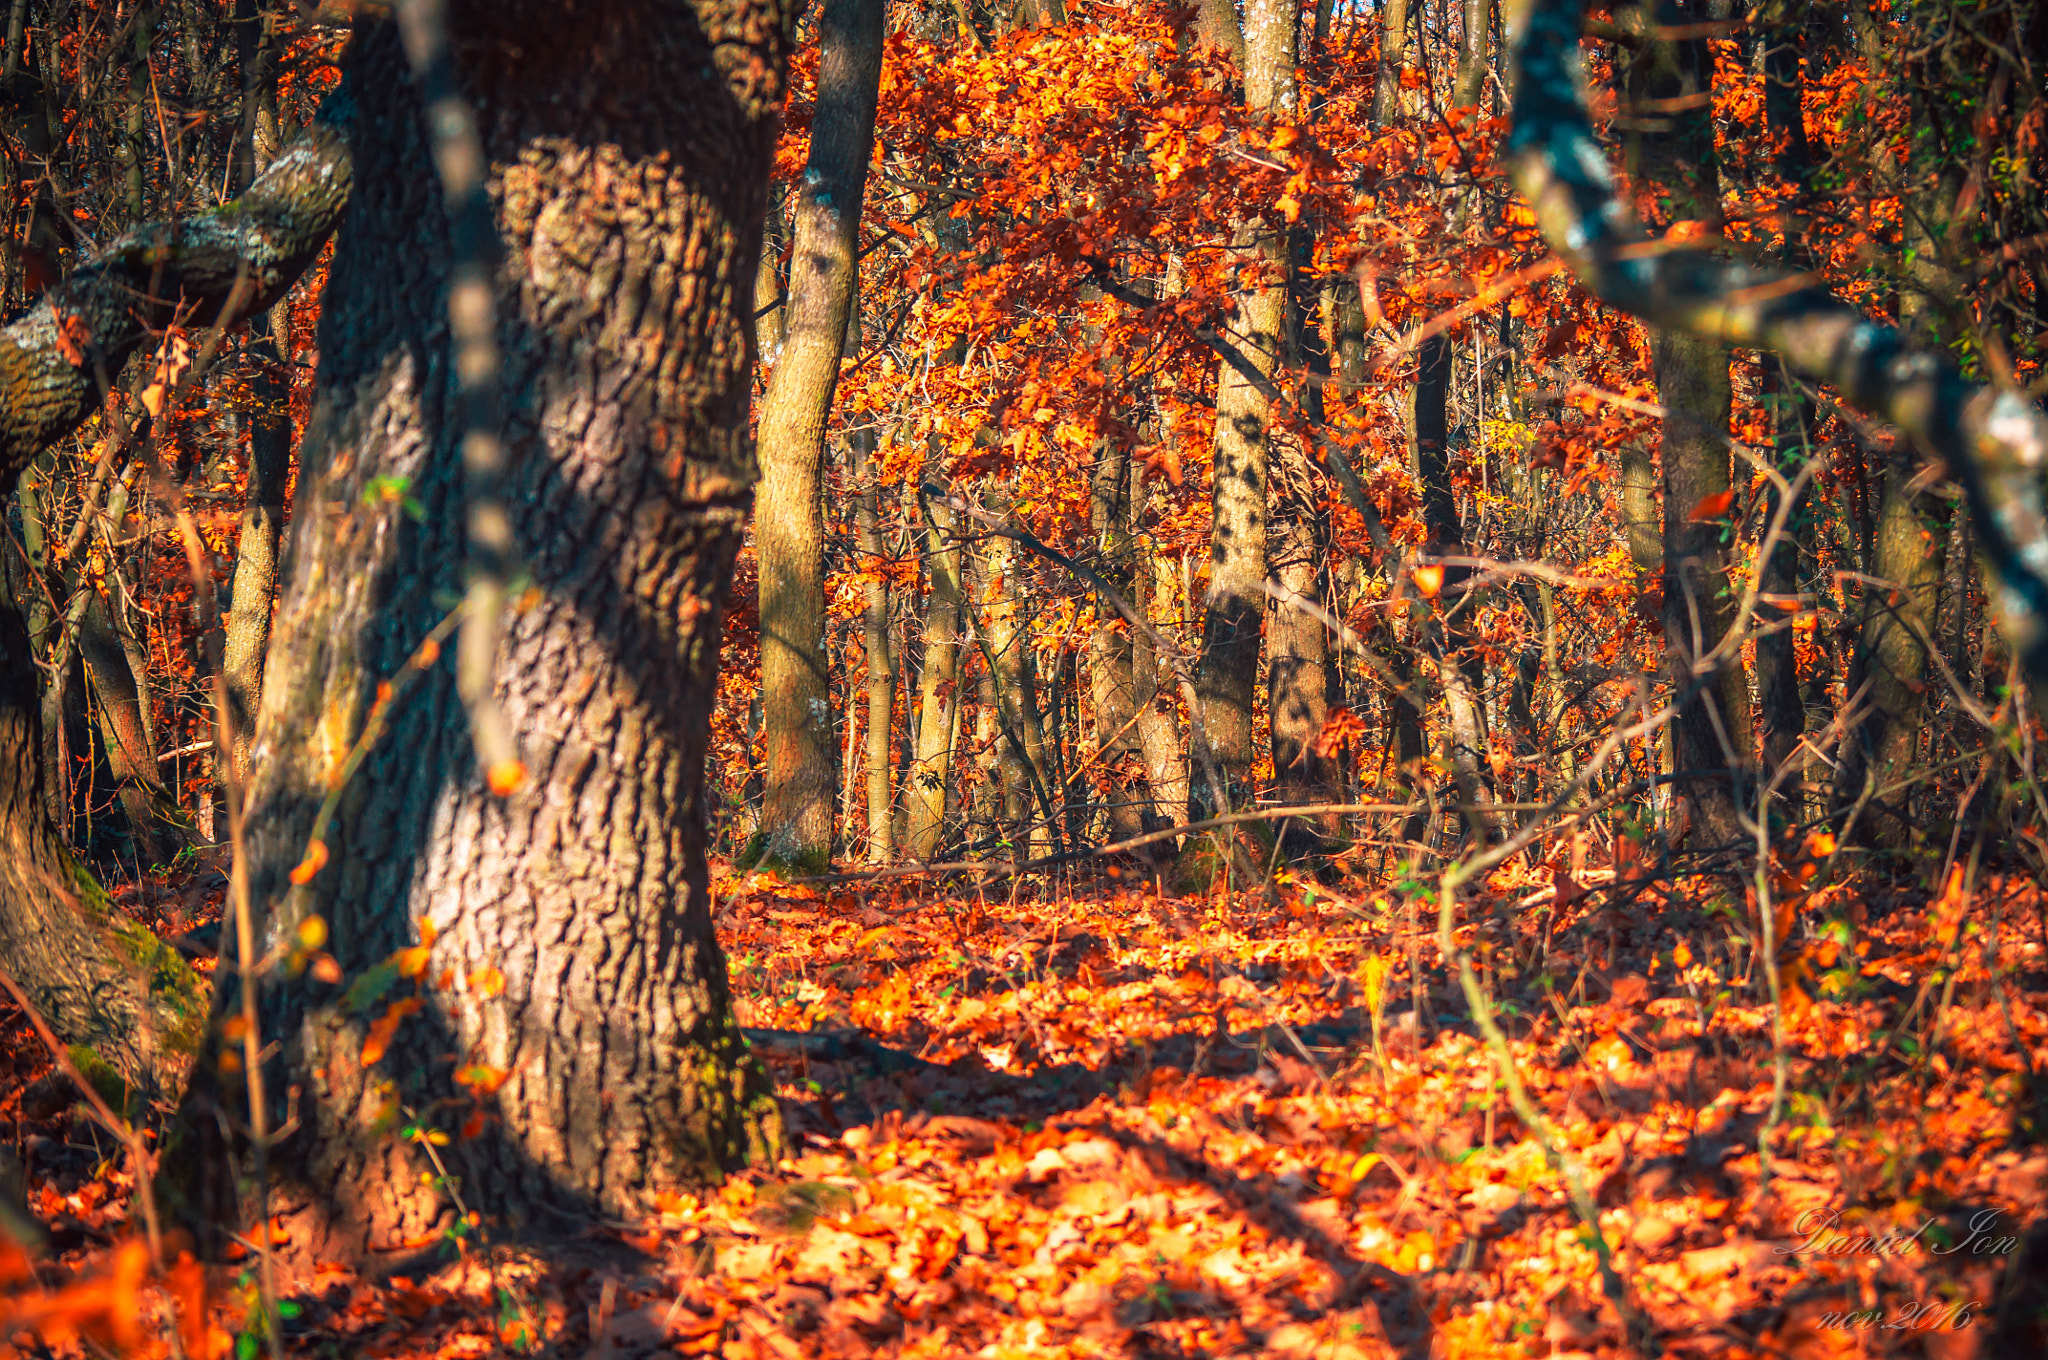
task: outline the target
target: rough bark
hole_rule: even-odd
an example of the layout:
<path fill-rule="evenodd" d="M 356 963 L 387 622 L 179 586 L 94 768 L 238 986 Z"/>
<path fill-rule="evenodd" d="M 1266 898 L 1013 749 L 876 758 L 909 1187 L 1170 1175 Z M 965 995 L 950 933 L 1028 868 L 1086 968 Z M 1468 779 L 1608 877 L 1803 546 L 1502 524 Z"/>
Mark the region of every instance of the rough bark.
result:
<path fill-rule="evenodd" d="M 341 135 L 354 110 L 346 95 L 331 100 L 320 123 L 235 202 L 181 223 L 143 226 L 117 239 L 107 251 L 48 290 L 39 306 L 0 332 L 0 492 L 11 491 L 23 470 L 91 411 L 125 359 L 184 307 L 198 325 L 273 303 L 319 252 L 351 189 L 350 166 Z M 0 767 L 0 956 L 65 1041 L 88 1046 L 137 1088 L 152 1094 L 175 1090 L 196 1038 L 202 994 L 179 958 L 139 928 L 108 914 L 97 887 L 65 851 L 51 822 L 44 786 L 33 662 L 18 615 L 0 655 L 7 732 Z"/>
<path fill-rule="evenodd" d="M 206 986 L 175 951 L 112 910 L 102 890 L 64 846 L 48 817 L 44 800 L 36 669 L 23 616 L 11 602 L 0 600 L 0 960 L 84 1066 L 83 1049 L 133 1087 L 145 1103 L 175 1093 L 202 1035 L 206 1014 Z"/>
<path fill-rule="evenodd" d="M 722 613 L 756 468 L 747 429 L 753 285 L 785 55 L 783 17 L 773 6 L 707 1 L 677 12 L 646 5 L 456 7 L 450 16 L 460 92 L 478 113 L 500 253 L 492 285 L 508 417 L 504 505 L 532 586 L 494 661 L 494 692 L 519 739 L 529 779 L 507 799 L 487 790 L 452 676 L 438 663 L 397 703 L 384 736 L 340 793 L 321 871 L 295 875 L 324 800 L 376 697 L 459 595 L 464 562 L 462 432 L 445 299 L 455 249 L 407 59 L 389 18 L 364 14 L 344 62 L 344 80 L 371 109 L 349 131 L 357 188 L 339 232 L 322 318 L 320 375 L 252 761 L 248 857 L 261 949 L 277 945 L 317 913 L 353 993 L 307 981 L 264 988 L 261 1034 L 278 1049 L 265 1078 L 278 1128 L 295 1089 L 298 1130 L 269 1154 L 295 1252 L 336 1259 L 370 1259 L 453 1223 L 419 1148 L 393 1134 L 407 1117 L 446 1129 L 483 1113 L 481 1132 L 445 1150 L 469 1206 L 517 1231 L 592 1217 L 638 1218 L 659 1192 L 701 1186 L 780 1147 L 779 1112 L 737 1028 L 708 910 L 703 767 Z M 232 1176 L 211 1106 L 242 1108 L 238 1085 L 202 1062 L 188 1106 L 202 1213 L 231 1222 Z M 364 1051 L 368 1027 L 397 999 L 418 1001 L 381 1056 Z M 399 477 L 426 514 L 417 521 L 365 490 Z M 495 1091 L 456 1081 L 478 1067 L 507 1074 Z M 216 1014 L 236 1014 L 240 990 L 227 977 Z M 394 952 L 418 945 L 420 968 L 393 967 Z"/>
<path fill-rule="evenodd" d="M 1265 386 L 1226 361 L 1219 364 L 1212 455 L 1211 575 L 1196 693 L 1202 708 L 1200 733 L 1226 782 L 1225 796 L 1241 799 L 1253 759 L 1255 710 L 1262 628 L 1266 607 L 1269 428 L 1272 416 Z M 1262 378 L 1269 381 L 1278 363 L 1287 306 L 1285 234 L 1273 224 L 1253 218 L 1239 224 L 1232 245 L 1241 267 L 1253 276 L 1239 298 L 1230 336 Z M 1244 24 L 1244 102 L 1251 112 L 1274 112 L 1293 106 L 1299 6 L 1279 0 L 1251 0 Z M 1190 806 L 1192 818 L 1229 810 Z M 1204 803 L 1207 781 L 1197 781 L 1193 800 Z"/>
<path fill-rule="evenodd" d="M 756 550 L 760 571 L 761 688 L 764 697 L 766 789 L 763 820 L 764 860 L 813 872 L 824 867 L 832 844 L 835 755 L 825 645 L 823 466 L 825 432 L 858 285 L 857 238 L 876 113 L 883 34 L 883 0 L 827 0 L 818 15 L 820 54 L 818 102 L 806 171 L 794 191 L 795 232 L 782 350 L 761 405 L 758 433 L 762 474 L 756 513 Z"/>

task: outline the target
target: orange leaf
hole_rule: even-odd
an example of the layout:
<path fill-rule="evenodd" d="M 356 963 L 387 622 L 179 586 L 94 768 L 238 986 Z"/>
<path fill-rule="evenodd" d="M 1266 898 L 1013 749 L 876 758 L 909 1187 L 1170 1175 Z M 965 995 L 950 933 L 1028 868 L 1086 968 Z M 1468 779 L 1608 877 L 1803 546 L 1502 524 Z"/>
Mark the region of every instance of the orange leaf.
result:
<path fill-rule="evenodd" d="M 400 975 L 410 979 L 417 979 L 423 975 L 429 963 L 431 948 L 426 944 L 397 951 L 392 957 L 392 961 Z"/>
<path fill-rule="evenodd" d="M 88 349 L 94 343 L 91 329 L 81 317 L 75 314 L 68 314 L 63 316 L 57 328 L 55 342 L 64 358 L 74 367 L 83 368 L 88 361 Z"/>
<path fill-rule="evenodd" d="M 467 981 L 470 987 L 492 997 L 496 996 L 504 991 L 506 980 L 502 972 L 494 966 L 487 966 L 469 973 Z"/>
<path fill-rule="evenodd" d="M 1708 522 L 1725 516 L 1733 503 L 1733 491 L 1724 490 L 1704 497 L 1692 508 L 1688 515 L 1688 521 L 1692 523 Z"/>
<path fill-rule="evenodd" d="M 474 1064 L 458 1070 L 454 1078 L 457 1083 L 480 1095 L 494 1094 L 503 1086 L 512 1074 L 510 1070 L 482 1064 Z"/>
<path fill-rule="evenodd" d="M 397 1028 L 405 1017 L 420 1008 L 421 1002 L 415 998 L 407 998 L 392 1003 L 371 1027 L 365 1038 L 360 1059 L 364 1067 L 373 1066 L 382 1059 Z"/>
<path fill-rule="evenodd" d="M 316 839 L 309 841 L 304 859 L 290 873 L 290 880 L 293 884 L 302 886 L 311 882 L 328 861 L 329 853 L 324 841 Z"/>
<path fill-rule="evenodd" d="M 1425 598 L 1435 598 L 1441 590 L 1445 576 L 1444 568 L 1439 565 L 1416 567 L 1411 576 L 1418 590 Z"/>

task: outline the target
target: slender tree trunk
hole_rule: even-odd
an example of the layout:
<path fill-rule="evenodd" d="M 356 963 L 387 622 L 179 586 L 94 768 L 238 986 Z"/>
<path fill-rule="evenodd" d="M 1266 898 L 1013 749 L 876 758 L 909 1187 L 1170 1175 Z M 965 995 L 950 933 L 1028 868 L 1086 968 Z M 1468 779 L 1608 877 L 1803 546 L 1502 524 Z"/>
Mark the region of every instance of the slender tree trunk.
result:
<path fill-rule="evenodd" d="M 960 549 L 950 541 L 954 513 L 943 505 L 923 500 L 931 522 L 926 534 L 929 587 L 923 631 L 923 657 L 919 678 L 919 709 L 913 760 L 905 775 L 905 800 L 908 807 L 907 852 L 913 859 L 928 861 L 937 856 L 943 837 L 956 722 L 962 594 Z"/>
<path fill-rule="evenodd" d="M 1408 0 L 1383 0 L 1381 11 L 1382 25 L 1379 66 L 1376 76 L 1373 121 L 1380 128 L 1390 128 L 1400 112 L 1402 96 L 1402 73 L 1408 62 L 1412 26 L 1421 6 Z"/>
<path fill-rule="evenodd" d="M 1755 654 L 1761 775 L 1769 781 L 1797 762 L 1800 772 L 1787 774 L 1777 787 L 1793 820 L 1803 819 L 1806 800 L 1800 746 L 1805 733 L 1806 707 L 1798 680 L 1793 631 L 1786 623 L 1790 609 L 1765 606 L 1762 621 L 1769 626 L 1756 637 Z M 1803 80 L 1801 68 L 1807 6 L 1803 0 L 1785 0 L 1767 14 L 1763 33 L 1765 126 L 1775 148 L 1774 166 L 1779 177 L 1806 192 L 1813 167 L 1803 116 Z M 1796 477 L 1810 458 L 1810 433 L 1817 422 L 1814 407 L 1787 378 L 1781 359 L 1765 354 L 1763 399 L 1773 423 L 1774 464 L 1788 481 Z M 1808 493 L 1802 488 L 1787 510 L 1784 532 L 1760 563 L 1759 589 L 1776 603 L 1788 603 L 1801 589 L 1800 544 L 1811 535 Z M 1804 246 L 1806 214 L 1801 203 L 1786 218 L 1787 262 L 1799 268 L 1810 268 L 1810 253 Z M 1766 529 L 1785 501 L 1776 484 L 1767 485 L 1764 522 Z"/>
<path fill-rule="evenodd" d="M 893 860 L 891 761 L 896 665 L 890 632 L 890 587 L 884 572 L 876 465 L 872 462 L 873 431 L 862 430 L 851 435 L 852 472 L 857 488 L 855 504 L 856 546 L 866 559 L 863 575 L 863 623 L 867 661 L 865 694 L 867 706 L 866 789 L 869 863 L 880 865 Z"/>
<path fill-rule="evenodd" d="M 1183 823 L 1189 799 L 1188 765 L 1174 708 L 1175 683 L 1169 663 L 1160 660 L 1150 639 L 1142 636 L 1133 639 L 1132 670 L 1134 691 L 1140 706 L 1137 731 L 1154 804 L 1170 824 Z M 1134 572 L 1134 607 L 1155 627 L 1166 622 L 1160 602 L 1174 599 L 1174 581 L 1170 565 L 1146 551 L 1142 554 Z"/>
<path fill-rule="evenodd" d="M 1019 559 L 1011 541 L 993 536 L 984 544 L 982 556 L 986 659 L 992 672 L 999 740 L 994 759 L 1002 781 L 1004 812 L 1018 856 L 1050 854 L 1058 837 L 1051 772 L 1045 761 L 1045 731 L 1038 705 L 1030 637 L 1023 623 L 1024 596 L 1017 578 Z M 1011 501 L 1008 488 L 995 488 L 988 499 L 987 508 L 1006 515 Z"/>
<path fill-rule="evenodd" d="M 1439 679 L 1445 702 L 1451 771 L 1469 825 L 1467 833 L 1487 842 L 1500 840 L 1501 831 L 1493 815 L 1476 810 L 1492 798 L 1486 761 L 1488 745 L 1482 699 L 1483 679 L 1469 649 L 1472 605 L 1459 588 L 1472 576 L 1470 567 L 1453 564 L 1443 567 L 1439 598 L 1418 604 L 1419 636 L 1429 638 L 1437 654 Z M 1447 410 L 1453 352 L 1448 338 L 1438 334 L 1424 341 L 1418 352 L 1411 413 L 1414 459 L 1431 555 L 1457 557 L 1465 554 L 1464 528 L 1456 504 L 1449 465 Z"/>
<path fill-rule="evenodd" d="M 1109 835 L 1122 840 L 1142 833 L 1150 823 L 1149 781 L 1126 772 L 1131 758 L 1140 754 L 1140 741 L 1134 729 L 1138 710 L 1132 636 L 1123 620 L 1105 599 L 1096 599 L 1096 623 L 1089 640 L 1088 667 L 1098 760 L 1103 768 L 1096 773 L 1107 779 Z M 1091 479 L 1091 521 L 1101 574 L 1127 601 L 1132 594 L 1133 542 L 1130 533 L 1130 461 L 1127 450 L 1106 439 L 1097 451 Z"/>
<path fill-rule="evenodd" d="M 825 661 L 822 470 L 825 425 L 836 386 L 858 282 L 857 237 L 876 112 L 883 33 L 883 0 L 827 0 L 820 12 L 819 99 L 807 168 L 795 192 L 795 234 L 785 339 L 762 404 L 759 427 L 762 479 L 757 505 L 756 547 L 761 576 L 761 684 L 766 712 L 765 861 L 816 871 L 828 860 L 831 846 L 835 756 Z"/>
<path fill-rule="evenodd" d="M 1699 660 L 1720 645 L 1734 619 L 1728 498 L 1732 489 L 1728 432 L 1730 397 L 1727 350 L 1718 344 L 1675 333 L 1652 331 L 1652 361 L 1665 414 L 1662 433 L 1664 624 L 1671 684 L 1685 697 L 1671 725 L 1672 757 L 1683 814 L 1672 826 L 1679 840 L 1695 832 L 1697 845 L 1723 844 L 1739 834 L 1736 812 L 1743 774 L 1754 759 L 1746 679 L 1738 652 L 1725 657 L 1707 675 L 1696 674 Z M 1704 101 L 1712 92 L 1712 58 L 1704 39 L 1650 39 L 1628 77 L 1626 97 L 1635 101 L 1677 101 L 1679 108 L 1633 146 L 1637 173 L 1658 184 L 1671 203 L 1672 216 L 1718 221 L 1718 174 L 1711 111 Z M 1711 18 L 1701 0 L 1663 0 L 1655 14 L 1656 24 L 1680 28 Z"/>
<path fill-rule="evenodd" d="M 1491 0 L 1462 0 L 1462 22 L 1458 65 L 1453 95 L 1454 104 L 1463 107 L 1477 107 L 1482 97 L 1488 72 L 1488 52 L 1491 27 Z"/>
<path fill-rule="evenodd" d="M 287 363 L 291 354 L 288 305 L 281 304 L 251 321 L 250 351 L 260 364 L 252 392 L 256 407 L 251 420 L 247 497 L 241 517 L 223 662 L 235 744 L 236 777 L 246 779 L 248 755 L 252 745 L 276 590 L 279 540 L 283 529 L 292 440 Z"/>
<path fill-rule="evenodd" d="M 176 848 L 158 810 L 170 800 L 158 779 L 153 717 L 146 672 L 138 673 L 121 635 L 122 629 L 107 601 L 90 582 L 79 587 L 86 592 L 86 607 L 79 621 L 78 646 L 91 687 L 108 765 L 116 784 L 116 794 L 140 860 L 146 867 L 166 862 Z M 118 582 L 110 575 L 109 584 L 118 588 Z"/>
<path fill-rule="evenodd" d="M 1853 724 L 1840 747 L 1834 798 L 1839 809 L 1871 796 L 1855 834 L 1868 843 L 1896 848 L 1909 847 L 1916 829 L 1907 794 L 1885 790 L 1911 770 L 1920 729 L 1928 650 L 1940 589 L 1942 558 L 1935 536 L 1922 516 L 1939 505 L 1930 497 L 1912 495 L 1906 489 L 1911 473 L 1902 461 L 1887 468 L 1879 506 L 1871 576 L 1887 584 L 1862 586 L 1862 609 L 1855 660 L 1847 678 L 1849 695 L 1863 694 L 1867 712 L 1851 718 Z M 1946 537 L 1947 525 L 1930 513 L 1931 526 Z"/>
<path fill-rule="evenodd" d="M 754 475 L 747 411 L 754 354 L 750 303 L 786 54 L 778 15 L 748 4 L 672 9 L 623 0 L 596 13 L 525 2 L 449 10 L 454 67 L 434 125 L 478 108 L 484 178 L 502 251 L 490 277 L 504 392 L 516 394 L 502 504 L 532 588 L 489 669 L 527 776 L 507 797 L 486 787 L 451 668 L 419 653 L 465 573 L 463 417 L 446 311 L 453 247 L 420 96 L 394 22 L 366 12 L 342 63 L 355 189 L 337 238 L 322 318 L 322 365 L 252 760 L 247 862 L 259 942 L 288 941 L 315 915 L 345 976 L 385 987 L 265 986 L 260 1001 L 270 1128 L 296 1114 L 297 1131 L 270 1151 L 273 1205 L 305 1259 L 357 1260 L 453 1229 L 457 1215 L 419 1144 L 391 1133 L 406 1118 L 451 1132 L 476 1113 L 474 1135 L 443 1150 L 468 1208 L 515 1231 L 648 1214 L 657 1195 L 701 1186 L 780 1151 L 781 1122 L 770 1087 L 739 1033 L 708 907 L 703 777 L 723 613 Z M 186 1109 L 192 1204 L 213 1223 L 234 1222 L 235 1188 L 217 1109 L 243 1120 L 241 1081 L 201 1062 Z M 412 659 L 425 668 L 352 778 L 340 774 L 379 693 Z M 418 523 L 367 490 L 397 476 L 425 513 Z M 223 966 L 216 1016 L 240 1014 L 240 986 Z M 325 867 L 300 869 L 318 832 Z"/>

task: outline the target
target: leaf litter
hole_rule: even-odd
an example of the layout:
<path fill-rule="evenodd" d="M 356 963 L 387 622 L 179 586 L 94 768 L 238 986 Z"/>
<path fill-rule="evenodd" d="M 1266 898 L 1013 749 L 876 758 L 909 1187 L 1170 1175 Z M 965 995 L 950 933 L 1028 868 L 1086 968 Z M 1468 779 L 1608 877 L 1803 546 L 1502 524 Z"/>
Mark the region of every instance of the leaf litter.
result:
<path fill-rule="evenodd" d="M 791 1357 L 987 1355 L 1621 1356 L 1866 1356 L 1972 1357 L 2046 1353 L 2048 1144 L 2040 1143 L 2048 1056 L 2048 901 L 2032 880 L 1988 877 L 1970 894 L 1842 883 L 1798 894 L 1779 959 L 1789 1071 L 1767 1165 L 1757 1146 L 1775 1099 L 1771 1027 L 1751 918 L 1715 879 L 1636 880 L 1626 852 L 1611 871 L 1508 868 L 1463 908 L 1460 943 L 1478 960 L 1519 1073 L 1561 1152 L 1582 1168 L 1642 1336 L 1603 1299 L 1594 1244 L 1539 1136 L 1521 1125 L 1435 947 L 1433 908 L 1360 883 L 1283 882 L 1272 892 L 1178 896 L 1127 877 L 1017 899 L 897 884 L 826 889 L 726 871 L 717 900 L 740 1016 L 786 1103 L 793 1156 L 702 1197 L 667 1196 L 647 1222 L 593 1230 L 611 1256 L 501 1250 L 415 1279 L 326 1271 L 287 1303 L 286 1354 L 389 1356 Z M 122 1160 L 69 1115 L 23 1108 L 50 1067 L 18 1014 L 0 1032 L 1 1107 L 26 1166 L 25 1206 L 54 1235 L 53 1257 L 4 1263 L 4 1355 L 168 1354 L 174 1324 L 189 1355 L 246 1349 L 253 1300 L 227 1267 L 201 1282 L 189 1258 L 157 1279 L 130 1228 Z M 188 885 L 157 896 L 184 925 L 198 896 Z"/>

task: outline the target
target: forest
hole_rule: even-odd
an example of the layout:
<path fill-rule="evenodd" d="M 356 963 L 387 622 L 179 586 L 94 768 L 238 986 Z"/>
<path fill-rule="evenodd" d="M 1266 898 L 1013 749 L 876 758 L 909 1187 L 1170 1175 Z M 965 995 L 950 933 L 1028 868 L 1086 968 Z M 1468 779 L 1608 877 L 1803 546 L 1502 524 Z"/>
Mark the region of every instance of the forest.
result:
<path fill-rule="evenodd" d="M 2048 431 L 2048 9 L 1988 0 L 9 0 L 0 89 L 0 1358 L 1128 1356 L 1997 1358 L 2048 1352 Z"/>

